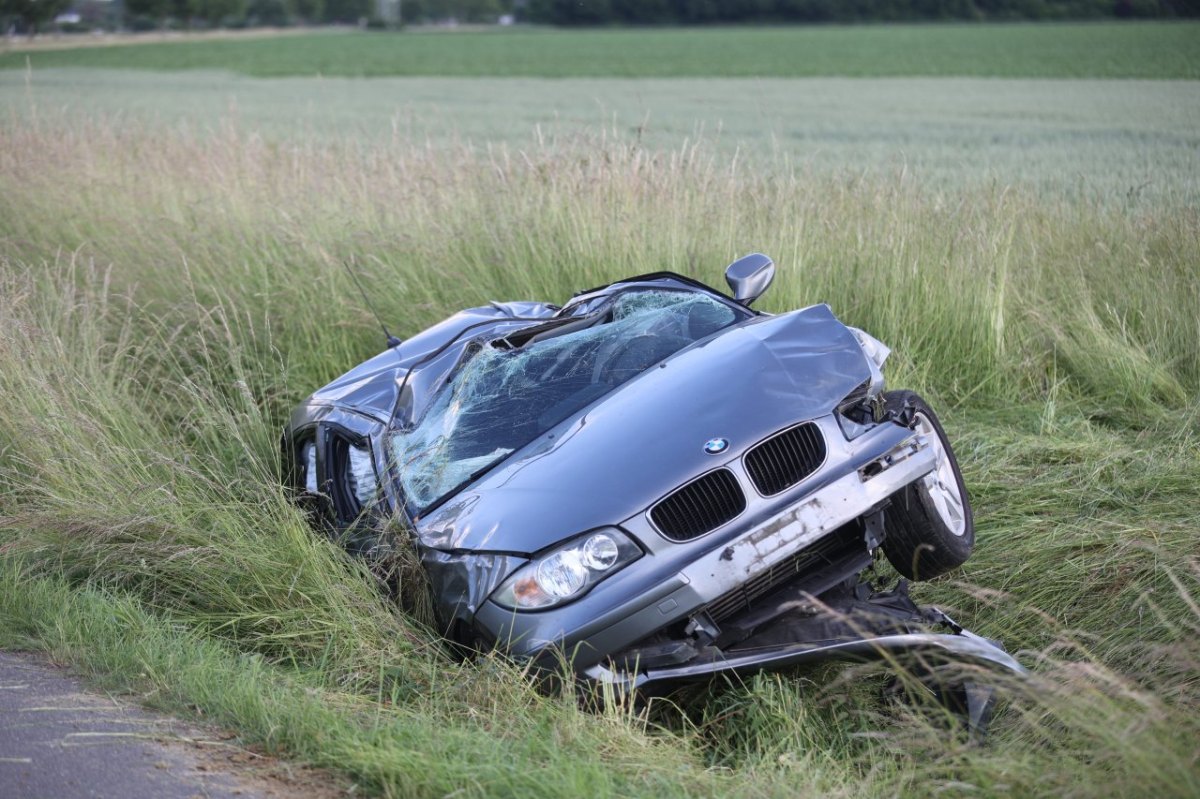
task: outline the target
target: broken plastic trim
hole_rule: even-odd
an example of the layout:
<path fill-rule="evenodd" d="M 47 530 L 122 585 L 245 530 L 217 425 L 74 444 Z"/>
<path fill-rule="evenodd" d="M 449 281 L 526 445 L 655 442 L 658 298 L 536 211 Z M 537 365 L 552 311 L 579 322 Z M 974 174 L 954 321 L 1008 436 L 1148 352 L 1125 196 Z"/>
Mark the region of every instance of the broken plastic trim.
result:
<path fill-rule="evenodd" d="M 713 646 L 714 638 L 718 644 L 722 635 L 694 636 L 641 644 L 585 671 L 587 678 L 638 690 L 654 684 L 707 679 L 723 671 L 749 672 L 776 669 L 832 659 L 875 660 L 908 653 L 942 653 L 1016 675 L 1026 675 L 1026 669 L 997 643 L 968 631 L 936 607 L 915 605 L 910 598 L 905 580 L 892 591 L 873 591 L 868 583 L 854 580 L 830 592 L 798 603 L 787 590 L 775 595 L 773 600 L 761 600 L 755 616 L 777 604 L 779 613 L 768 613 L 764 618 L 769 619 L 741 641 L 729 646 Z M 722 623 L 736 626 L 737 618 Z M 937 627 L 947 628 L 949 632 L 934 632 Z"/>
<path fill-rule="evenodd" d="M 860 468 L 859 473 L 860 477 L 864 482 L 877 476 L 887 470 L 915 455 L 929 444 L 920 437 L 914 435 L 906 439 L 883 455 Z"/>

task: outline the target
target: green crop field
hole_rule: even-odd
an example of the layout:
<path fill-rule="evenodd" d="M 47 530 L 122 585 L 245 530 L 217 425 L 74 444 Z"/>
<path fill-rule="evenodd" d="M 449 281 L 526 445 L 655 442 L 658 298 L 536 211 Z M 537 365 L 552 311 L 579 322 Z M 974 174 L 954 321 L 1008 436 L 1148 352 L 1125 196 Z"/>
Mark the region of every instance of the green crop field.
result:
<path fill-rule="evenodd" d="M 206 136 L 236 130 L 258 133 L 274 141 L 394 145 L 401 154 L 413 143 L 438 150 L 575 150 L 623 140 L 662 153 L 696 146 L 757 170 L 796 170 L 823 176 L 904 176 L 930 190 L 958 191 L 966 187 L 1021 186 L 1054 201 L 1090 200 L 1129 208 L 1200 203 L 1200 81 L 841 78 L 776 79 L 683 79 L 305 78 L 263 79 L 209 72 L 166 73 L 58 68 L 28 72 L 0 72 L 0 119 L 37 119 L 69 127 L 86 118 L 129 129 L 146 127 Z"/>
<path fill-rule="evenodd" d="M 1200 139 L 1200 87 L 1194 76 L 1195 25 L 708 30 L 297 36 L 264 43 L 262 67 L 310 77 L 248 77 L 248 52 L 210 43 L 53 53 L 7 54 L 0 77 L 0 643 L 47 651 L 106 688 L 232 729 L 240 744 L 346 773 L 363 796 L 589 796 L 1194 796 L 1200 794 L 1200 499 Z M 393 331 L 406 337 L 459 308 L 493 299 L 564 299 L 577 289 L 665 267 L 720 285 L 724 264 L 751 249 L 771 253 L 781 270 L 761 306 L 775 312 L 819 301 L 892 346 L 888 383 L 922 391 L 942 413 L 975 505 L 978 549 L 962 570 L 912 590 L 981 634 L 1000 638 L 1032 671 L 1028 681 L 993 680 L 1004 702 L 983 747 L 931 703 L 888 694 L 888 669 L 833 665 L 696 688 L 643 708 L 610 699 L 600 711 L 586 692 L 540 693 L 517 665 L 495 655 L 457 662 L 419 620 L 398 611 L 369 570 L 310 529 L 277 483 L 278 433 L 293 403 L 383 346 L 382 335 L 341 264 L 354 261 Z M 621 78 L 311 77 L 317 42 L 352 75 L 353 51 L 421 39 L 480 65 L 492 42 L 539 41 L 540 69 L 596 69 L 582 42 L 677 36 L 732 42 L 791 36 L 873 78 Z M 882 78 L 875 52 L 842 53 L 838 42 L 858 35 L 902 53 L 911 37 L 976 36 L 978 51 L 1009 54 L 977 77 Z M 1128 37 L 1087 80 L 1041 66 L 1031 80 L 1023 50 L 1004 43 L 1063 33 Z M 1134 57 L 1141 36 L 1174 41 L 1148 76 Z M 638 74 L 697 74 L 683 56 L 662 55 Z M 156 72 L 171 56 L 194 72 Z M 403 570 L 401 590 L 420 591 L 414 572 Z"/>
<path fill-rule="evenodd" d="M 34 52 L 0 52 L 0 68 L 42 68 L 66 66 L 160 70 L 217 69 L 258 76 L 312 76 L 656 77 L 951 76 L 1194 79 L 1200 77 L 1200 22 L 1166 24 L 1142 23 L 863 26 L 811 28 L 654 29 L 562 31 L 533 30 L 457 33 L 325 33 L 295 37 L 147 44 Z"/>

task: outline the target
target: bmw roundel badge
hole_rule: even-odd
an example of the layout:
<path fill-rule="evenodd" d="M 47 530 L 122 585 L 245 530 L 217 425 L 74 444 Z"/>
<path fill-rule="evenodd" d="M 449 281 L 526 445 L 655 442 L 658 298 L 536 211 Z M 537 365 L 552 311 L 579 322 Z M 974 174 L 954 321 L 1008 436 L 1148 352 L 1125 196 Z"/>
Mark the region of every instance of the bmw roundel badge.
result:
<path fill-rule="evenodd" d="M 728 448 L 729 444 L 728 440 L 723 438 L 713 438 L 706 442 L 704 446 L 704 451 L 709 454 L 714 455 L 722 453 Z"/>

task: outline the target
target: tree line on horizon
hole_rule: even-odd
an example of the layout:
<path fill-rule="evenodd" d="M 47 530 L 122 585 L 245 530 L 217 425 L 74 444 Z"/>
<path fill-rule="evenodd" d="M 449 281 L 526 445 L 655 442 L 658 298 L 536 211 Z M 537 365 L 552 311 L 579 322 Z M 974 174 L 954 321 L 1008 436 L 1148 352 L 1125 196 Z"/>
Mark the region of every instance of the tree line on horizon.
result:
<path fill-rule="evenodd" d="M 505 16 L 507 21 L 568 27 L 745 24 L 798 24 L 943 21 L 1050 20 L 1114 18 L 1200 17 L 1200 0 L 0 0 L 0 26 L 8 33 L 32 33 L 44 28 L 61 13 L 74 10 L 81 20 L 65 27 L 78 30 L 243 27 L 336 24 L 355 24 L 382 27 L 441 22 L 493 23 Z"/>

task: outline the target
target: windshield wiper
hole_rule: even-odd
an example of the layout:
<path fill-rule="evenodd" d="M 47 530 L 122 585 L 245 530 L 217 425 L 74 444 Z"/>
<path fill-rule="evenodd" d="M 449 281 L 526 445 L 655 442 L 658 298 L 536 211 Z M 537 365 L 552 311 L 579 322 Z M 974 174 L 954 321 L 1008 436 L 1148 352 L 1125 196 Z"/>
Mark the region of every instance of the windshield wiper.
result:
<path fill-rule="evenodd" d="M 577 329 L 591 326 L 596 321 L 593 314 L 580 317 L 568 317 L 553 319 L 541 324 L 523 328 L 496 339 L 491 342 L 494 347 L 511 350 L 525 346 L 535 340 L 539 341 L 549 334 L 560 335 L 572 332 Z"/>

